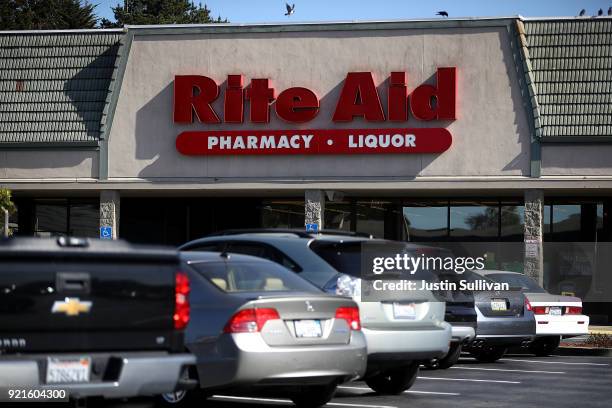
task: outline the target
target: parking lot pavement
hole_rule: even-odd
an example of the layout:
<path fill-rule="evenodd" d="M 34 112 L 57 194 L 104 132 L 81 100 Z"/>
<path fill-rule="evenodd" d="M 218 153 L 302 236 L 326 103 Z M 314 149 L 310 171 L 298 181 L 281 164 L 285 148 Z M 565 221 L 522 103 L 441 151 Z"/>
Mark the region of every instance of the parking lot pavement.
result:
<path fill-rule="evenodd" d="M 469 357 L 462 357 L 459 364 L 447 370 L 428 370 L 422 369 L 414 386 L 407 392 L 398 396 L 377 396 L 362 381 L 341 385 L 329 407 L 381 408 L 416 407 L 420 408 L 455 407 L 471 408 L 476 407 L 543 407 L 552 406 L 556 408 L 571 407 L 610 407 L 612 376 L 612 357 L 587 357 L 557 356 L 538 358 L 528 355 L 511 354 L 493 364 L 482 364 Z M 279 406 L 293 406 L 288 400 L 274 398 L 228 394 L 224 393 L 210 399 L 203 407 L 220 408 L 237 408 Z M 125 404 L 108 404 L 117 407 Z"/>

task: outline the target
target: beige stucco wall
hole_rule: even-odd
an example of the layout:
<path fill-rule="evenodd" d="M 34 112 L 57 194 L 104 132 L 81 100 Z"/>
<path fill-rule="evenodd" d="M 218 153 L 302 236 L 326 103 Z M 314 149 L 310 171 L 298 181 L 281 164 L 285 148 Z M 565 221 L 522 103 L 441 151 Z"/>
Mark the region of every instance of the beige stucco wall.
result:
<path fill-rule="evenodd" d="M 48 149 L 44 150 L 0 150 L 0 179 L 11 180 L 28 179 L 97 178 L 98 176 L 98 152 L 94 150 L 69 150 Z"/>
<path fill-rule="evenodd" d="M 473 176 L 490 176 L 529 175 L 528 121 L 523 108 L 507 30 L 504 26 L 483 28 L 350 31 L 267 33 L 154 35 L 134 37 L 110 136 L 109 155 L 109 177 L 114 178 L 195 178 L 222 180 L 226 178 L 308 180 L 347 177 L 357 179 L 366 177 Z M 173 81 L 176 74 L 196 74 L 210 76 L 221 85 L 229 74 L 243 73 L 247 85 L 251 77 L 270 77 L 277 93 L 291 86 L 305 86 L 316 92 L 321 100 L 321 112 L 314 120 L 301 126 L 287 125 L 272 114 L 271 129 L 348 127 L 353 128 L 382 126 L 358 120 L 342 125 L 335 124 L 330 120 L 345 76 L 349 71 L 372 71 L 380 84 L 387 79 L 391 70 L 408 72 L 409 90 L 433 78 L 437 67 L 456 66 L 458 70 L 458 119 L 454 122 L 420 122 L 410 117 L 406 127 L 448 126 L 454 137 L 452 148 L 441 154 L 325 156 L 294 156 L 186 157 L 179 154 L 174 146 L 176 136 L 183 130 L 230 129 L 255 129 L 265 127 L 247 122 L 240 126 L 222 124 L 214 127 L 197 123 L 189 126 L 178 126 L 172 123 Z M 385 85 L 381 90 L 381 100 L 386 101 Z M 395 127 L 397 123 L 385 122 L 382 127 Z M 220 97 L 216 105 L 217 112 L 222 113 Z"/>
<path fill-rule="evenodd" d="M 612 176 L 612 145 L 608 144 L 572 144 L 542 145 L 542 175 L 547 176 L 567 176 L 572 175 L 595 176 Z"/>

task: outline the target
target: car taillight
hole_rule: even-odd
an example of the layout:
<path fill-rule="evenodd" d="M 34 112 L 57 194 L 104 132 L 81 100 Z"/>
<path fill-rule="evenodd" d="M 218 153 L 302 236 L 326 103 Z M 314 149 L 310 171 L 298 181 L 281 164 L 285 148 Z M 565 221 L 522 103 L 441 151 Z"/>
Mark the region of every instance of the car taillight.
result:
<path fill-rule="evenodd" d="M 189 295 L 190 289 L 189 279 L 186 273 L 182 272 L 177 272 L 175 276 L 175 306 L 173 318 L 175 329 L 184 329 L 188 324 L 190 317 Z"/>
<path fill-rule="evenodd" d="M 336 310 L 335 319 L 345 319 L 351 329 L 356 331 L 361 330 L 359 311 L 358 307 L 341 307 Z"/>
<path fill-rule="evenodd" d="M 572 306 L 568 306 L 567 308 L 566 306 L 565 314 L 574 315 L 578 315 L 582 314 L 582 307 Z"/>
<path fill-rule="evenodd" d="M 539 315 L 548 314 L 549 308 L 545 306 L 533 306 L 532 309 L 533 313 L 537 315 Z"/>
<path fill-rule="evenodd" d="M 526 297 L 524 303 L 525 308 L 527 311 L 531 311 L 533 310 L 531 305 L 528 299 Z"/>
<path fill-rule="evenodd" d="M 272 308 L 259 308 L 257 309 L 247 309 L 241 310 L 234 314 L 224 328 L 224 333 L 252 333 L 261 331 L 267 321 L 272 320 L 280 319 L 278 312 Z"/>

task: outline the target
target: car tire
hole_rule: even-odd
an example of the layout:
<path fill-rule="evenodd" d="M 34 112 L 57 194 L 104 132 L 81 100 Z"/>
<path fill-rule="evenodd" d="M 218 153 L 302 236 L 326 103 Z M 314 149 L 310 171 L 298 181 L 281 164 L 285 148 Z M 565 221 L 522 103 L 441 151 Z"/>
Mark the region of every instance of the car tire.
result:
<path fill-rule="evenodd" d="M 529 347 L 529 351 L 539 357 L 544 357 L 548 356 L 554 352 L 558 347 L 560 343 L 560 336 L 546 336 L 548 337 L 537 338 Z"/>
<path fill-rule="evenodd" d="M 484 363 L 493 363 L 502 358 L 506 352 L 508 348 L 497 346 L 492 347 L 488 348 L 471 352 L 471 355 L 476 358 L 477 361 Z"/>
<path fill-rule="evenodd" d="M 449 351 L 446 356 L 441 359 L 437 361 L 437 368 L 442 369 L 447 369 L 451 367 L 457 363 L 460 357 L 462 350 L 462 345 L 459 343 L 453 343 L 450 347 Z"/>
<path fill-rule="evenodd" d="M 328 403 L 333 397 L 338 386 L 335 383 L 330 385 L 316 386 L 308 386 L 302 387 L 300 391 L 292 396 L 291 399 L 297 408 L 318 408 Z"/>
<path fill-rule="evenodd" d="M 209 395 L 200 389 L 186 391 L 186 390 L 161 395 L 157 397 L 155 406 L 158 408 L 168 408 L 175 407 L 173 408 L 199 406 L 205 406 L 205 402 Z"/>
<path fill-rule="evenodd" d="M 417 377 L 419 369 L 419 364 L 417 361 L 406 366 L 392 369 L 368 378 L 365 380 L 366 384 L 378 394 L 385 395 L 397 395 L 409 389 L 414 383 Z"/>

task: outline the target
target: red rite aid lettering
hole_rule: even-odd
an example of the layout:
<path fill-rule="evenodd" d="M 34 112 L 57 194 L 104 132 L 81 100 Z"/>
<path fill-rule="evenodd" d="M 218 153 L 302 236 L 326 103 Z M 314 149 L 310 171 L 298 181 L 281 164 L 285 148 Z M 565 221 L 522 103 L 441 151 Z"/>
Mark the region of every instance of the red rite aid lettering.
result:
<path fill-rule="evenodd" d="M 430 153 L 446 151 L 452 142 L 450 133 L 444 128 L 403 129 L 261 130 L 227 131 L 213 130 L 182 132 L 177 139 L 177 150 L 186 155 L 253 154 L 314 154 L 375 153 Z M 308 123 L 320 113 L 320 104 L 317 96 L 312 90 L 302 87 L 287 88 L 278 94 L 268 78 L 253 78 L 245 88 L 243 75 L 228 75 L 224 93 L 222 119 L 211 105 L 221 96 L 219 85 L 210 77 L 194 75 L 180 75 L 175 77 L 174 90 L 174 123 L 190 124 L 196 121 L 206 124 L 234 123 L 240 124 L 245 122 L 245 104 L 249 105 L 248 121 L 255 124 L 269 124 L 272 108 L 277 117 L 291 124 Z M 456 67 L 437 69 L 435 86 L 422 84 L 408 94 L 408 80 L 405 72 L 391 72 L 388 83 L 387 108 L 385 112 L 371 72 L 351 72 L 347 74 L 331 119 L 334 122 L 351 122 L 355 117 L 370 122 L 405 122 L 409 120 L 409 111 L 414 119 L 423 121 L 456 119 Z"/>

